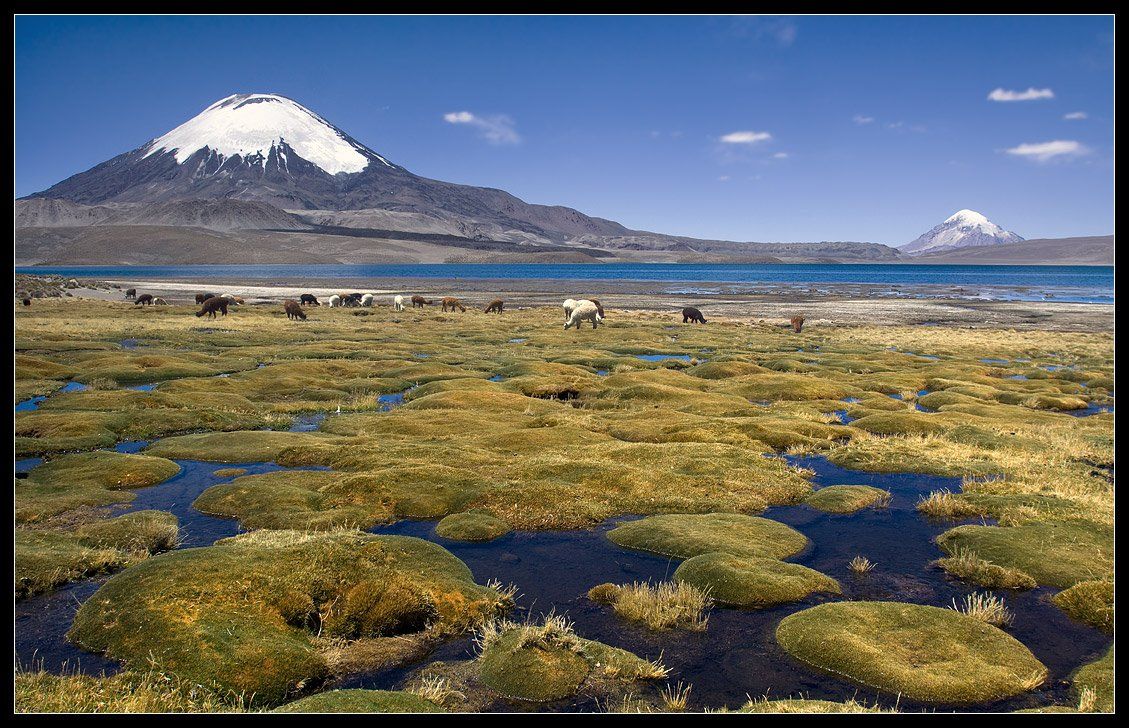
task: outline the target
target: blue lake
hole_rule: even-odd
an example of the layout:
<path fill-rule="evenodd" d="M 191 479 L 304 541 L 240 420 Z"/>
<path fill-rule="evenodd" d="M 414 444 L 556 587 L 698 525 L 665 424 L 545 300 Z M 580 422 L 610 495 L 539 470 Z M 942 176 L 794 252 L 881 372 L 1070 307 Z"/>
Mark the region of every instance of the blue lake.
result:
<path fill-rule="evenodd" d="M 109 279 L 178 279 L 235 278 L 264 282 L 301 279 L 386 278 L 461 279 L 531 279 L 573 281 L 607 280 L 656 282 L 678 284 L 706 282 L 724 284 L 729 292 L 778 286 L 832 284 L 872 285 L 890 289 L 931 286 L 965 289 L 948 295 L 1013 300 L 1056 300 L 1070 302 L 1112 303 L 1114 299 L 1114 266 L 1005 266 L 889 264 L 700 264 L 620 263 L 614 264 L 422 264 L 370 265 L 202 265 L 180 266 L 68 266 L 17 267 L 15 272 Z M 686 290 L 680 287 L 670 287 L 668 293 Z"/>

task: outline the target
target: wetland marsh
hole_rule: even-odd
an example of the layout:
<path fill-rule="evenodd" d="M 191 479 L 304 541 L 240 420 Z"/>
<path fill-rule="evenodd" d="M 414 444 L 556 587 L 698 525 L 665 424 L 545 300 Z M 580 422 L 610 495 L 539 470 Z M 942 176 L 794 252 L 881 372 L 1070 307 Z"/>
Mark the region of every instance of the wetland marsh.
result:
<path fill-rule="evenodd" d="M 503 314 L 314 308 L 305 322 L 288 321 L 280 305 L 239 306 L 208 327 L 182 305 L 140 310 L 127 302 L 43 299 L 15 314 L 16 693 L 18 710 L 657 710 L 929 710 L 1110 709 L 1112 704 L 1114 337 L 1106 333 L 813 323 L 797 334 L 784 326 L 712 319 L 704 326 L 682 325 L 673 312 L 615 310 L 597 330 L 562 331 L 559 307 L 507 308 Z M 589 590 L 622 595 L 639 585 L 683 585 L 644 593 L 707 596 L 702 613 L 660 629 Z M 988 594 L 1002 599 L 1011 619 L 991 625 L 965 599 Z M 850 566 L 856 556 L 874 564 L 868 572 Z"/>

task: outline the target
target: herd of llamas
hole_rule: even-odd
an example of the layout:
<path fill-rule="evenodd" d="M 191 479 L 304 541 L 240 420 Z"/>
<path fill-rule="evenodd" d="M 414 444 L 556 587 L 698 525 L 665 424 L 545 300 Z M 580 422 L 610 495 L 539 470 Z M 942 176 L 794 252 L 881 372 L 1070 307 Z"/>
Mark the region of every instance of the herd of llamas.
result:
<path fill-rule="evenodd" d="M 592 298 L 573 299 L 569 298 L 562 303 L 565 330 L 575 327 L 579 331 L 582 322 L 588 321 L 595 330 L 605 319 L 605 311 L 599 300 Z M 195 303 L 202 306 L 195 316 L 214 318 L 227 315 L 228 307 L 245 304 L 245 299 L 229 293 L 218 294 L 203 292 L 194 295 Z M 373 293 L 349 293 L 333 294 L 327 298 L 325 304 L 329 307 L 373 307 L 377 302 Z M 302 293 L 297 301 L 288 299 L 283 302 L 283 309 L 290 320 L 307 320 L 306 307 L 321 306 L 322 302 L 312 293 Z M 161 306 L 169 305 L 165 299 L 147 293 L 139 294 L 135 288 L 125 290 L 125 297 L 140 306 L 152 305 Z M 681 312 L 683 323 L 707 324 L 701 311 L 694 307 L 684 307 Z M 448 296 L 439 300 L 443 312 L 466 311 L 466 306 L 459 298 Z M 501 314 L 504 309 L 504 300 L 495 297 L 485 307 L 483 312 Z M 412 295 L 407 301 L 415 308 L 423 308 L 436 302 L 419 295 Z M 392 297 L 392 306 L 396 312 L 405 311 L 405 296 L 398 294 Z M 804 316 L 795 316 L 790 319 L 790 324 L 795 332 L 801 332 L 804 322 Z M 30 298 L 23 298 L 21 302 L 26 306 L 31 304 Z"/>

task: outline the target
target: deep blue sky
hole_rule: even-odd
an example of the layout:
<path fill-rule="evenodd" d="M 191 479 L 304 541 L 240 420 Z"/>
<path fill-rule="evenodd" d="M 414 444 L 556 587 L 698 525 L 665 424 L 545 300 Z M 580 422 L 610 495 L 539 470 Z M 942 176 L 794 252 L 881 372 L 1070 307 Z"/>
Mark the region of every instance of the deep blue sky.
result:
<path fill-rule="evenodd" d="M 15 184 L 17 196 L 29 194 L 161 135 L 230 93 L 262 91 L 286 94 L 394 162 L 427 177 L 505 189 L 530 202 L 566 205 L 640 229 L 705 237 L 766 241 L 854 240 L 904 244 L 960 208 L 971 208 L 1027 238 L 1113 232 L 1113 21 L 1111 17 L 1023 17 L 857 18 L 804 16 L 787 18 L 498 18 L 18 17 L 15 36 Z M 1018 91 L 1050 89 L 1054 98 L 991 102 L 992 90 Z M 472 113 L 479 124 L 445 122 L 444 114 Z"/>

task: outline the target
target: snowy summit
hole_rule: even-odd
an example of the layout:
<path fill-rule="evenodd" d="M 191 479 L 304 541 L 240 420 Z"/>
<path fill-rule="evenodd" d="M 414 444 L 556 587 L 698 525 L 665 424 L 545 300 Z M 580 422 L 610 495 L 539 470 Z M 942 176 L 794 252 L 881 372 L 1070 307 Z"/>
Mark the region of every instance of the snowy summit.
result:
<path fill-rule="evenodd" d="M 281 164 L 285 164 L 286 148 L 330 174 L 362 172 L 373 158 L 391 167 L 387 161 L 353 140 L 316 114 L 291 99 L 276 94 L 233 94 L 213 104 L 198 115 L 147 145 L 145 158 L 160 152 L 173 152 L 178 163 L 183 164 L 201 149 L 207 148 L 218 157 L 219 162 L 238 156 L 247 163 L 265 165 L 273 148 Z"/>
<path fill-rule="evenodd" d="M 976 211 L 964 209 L 955 213 L 944 221 L 913 241 L 899 248 L 903 252 L 915 254 L 962 248 L 1016 242 L 1025 240 L 1015 233 L 1005 230 Z"/>

